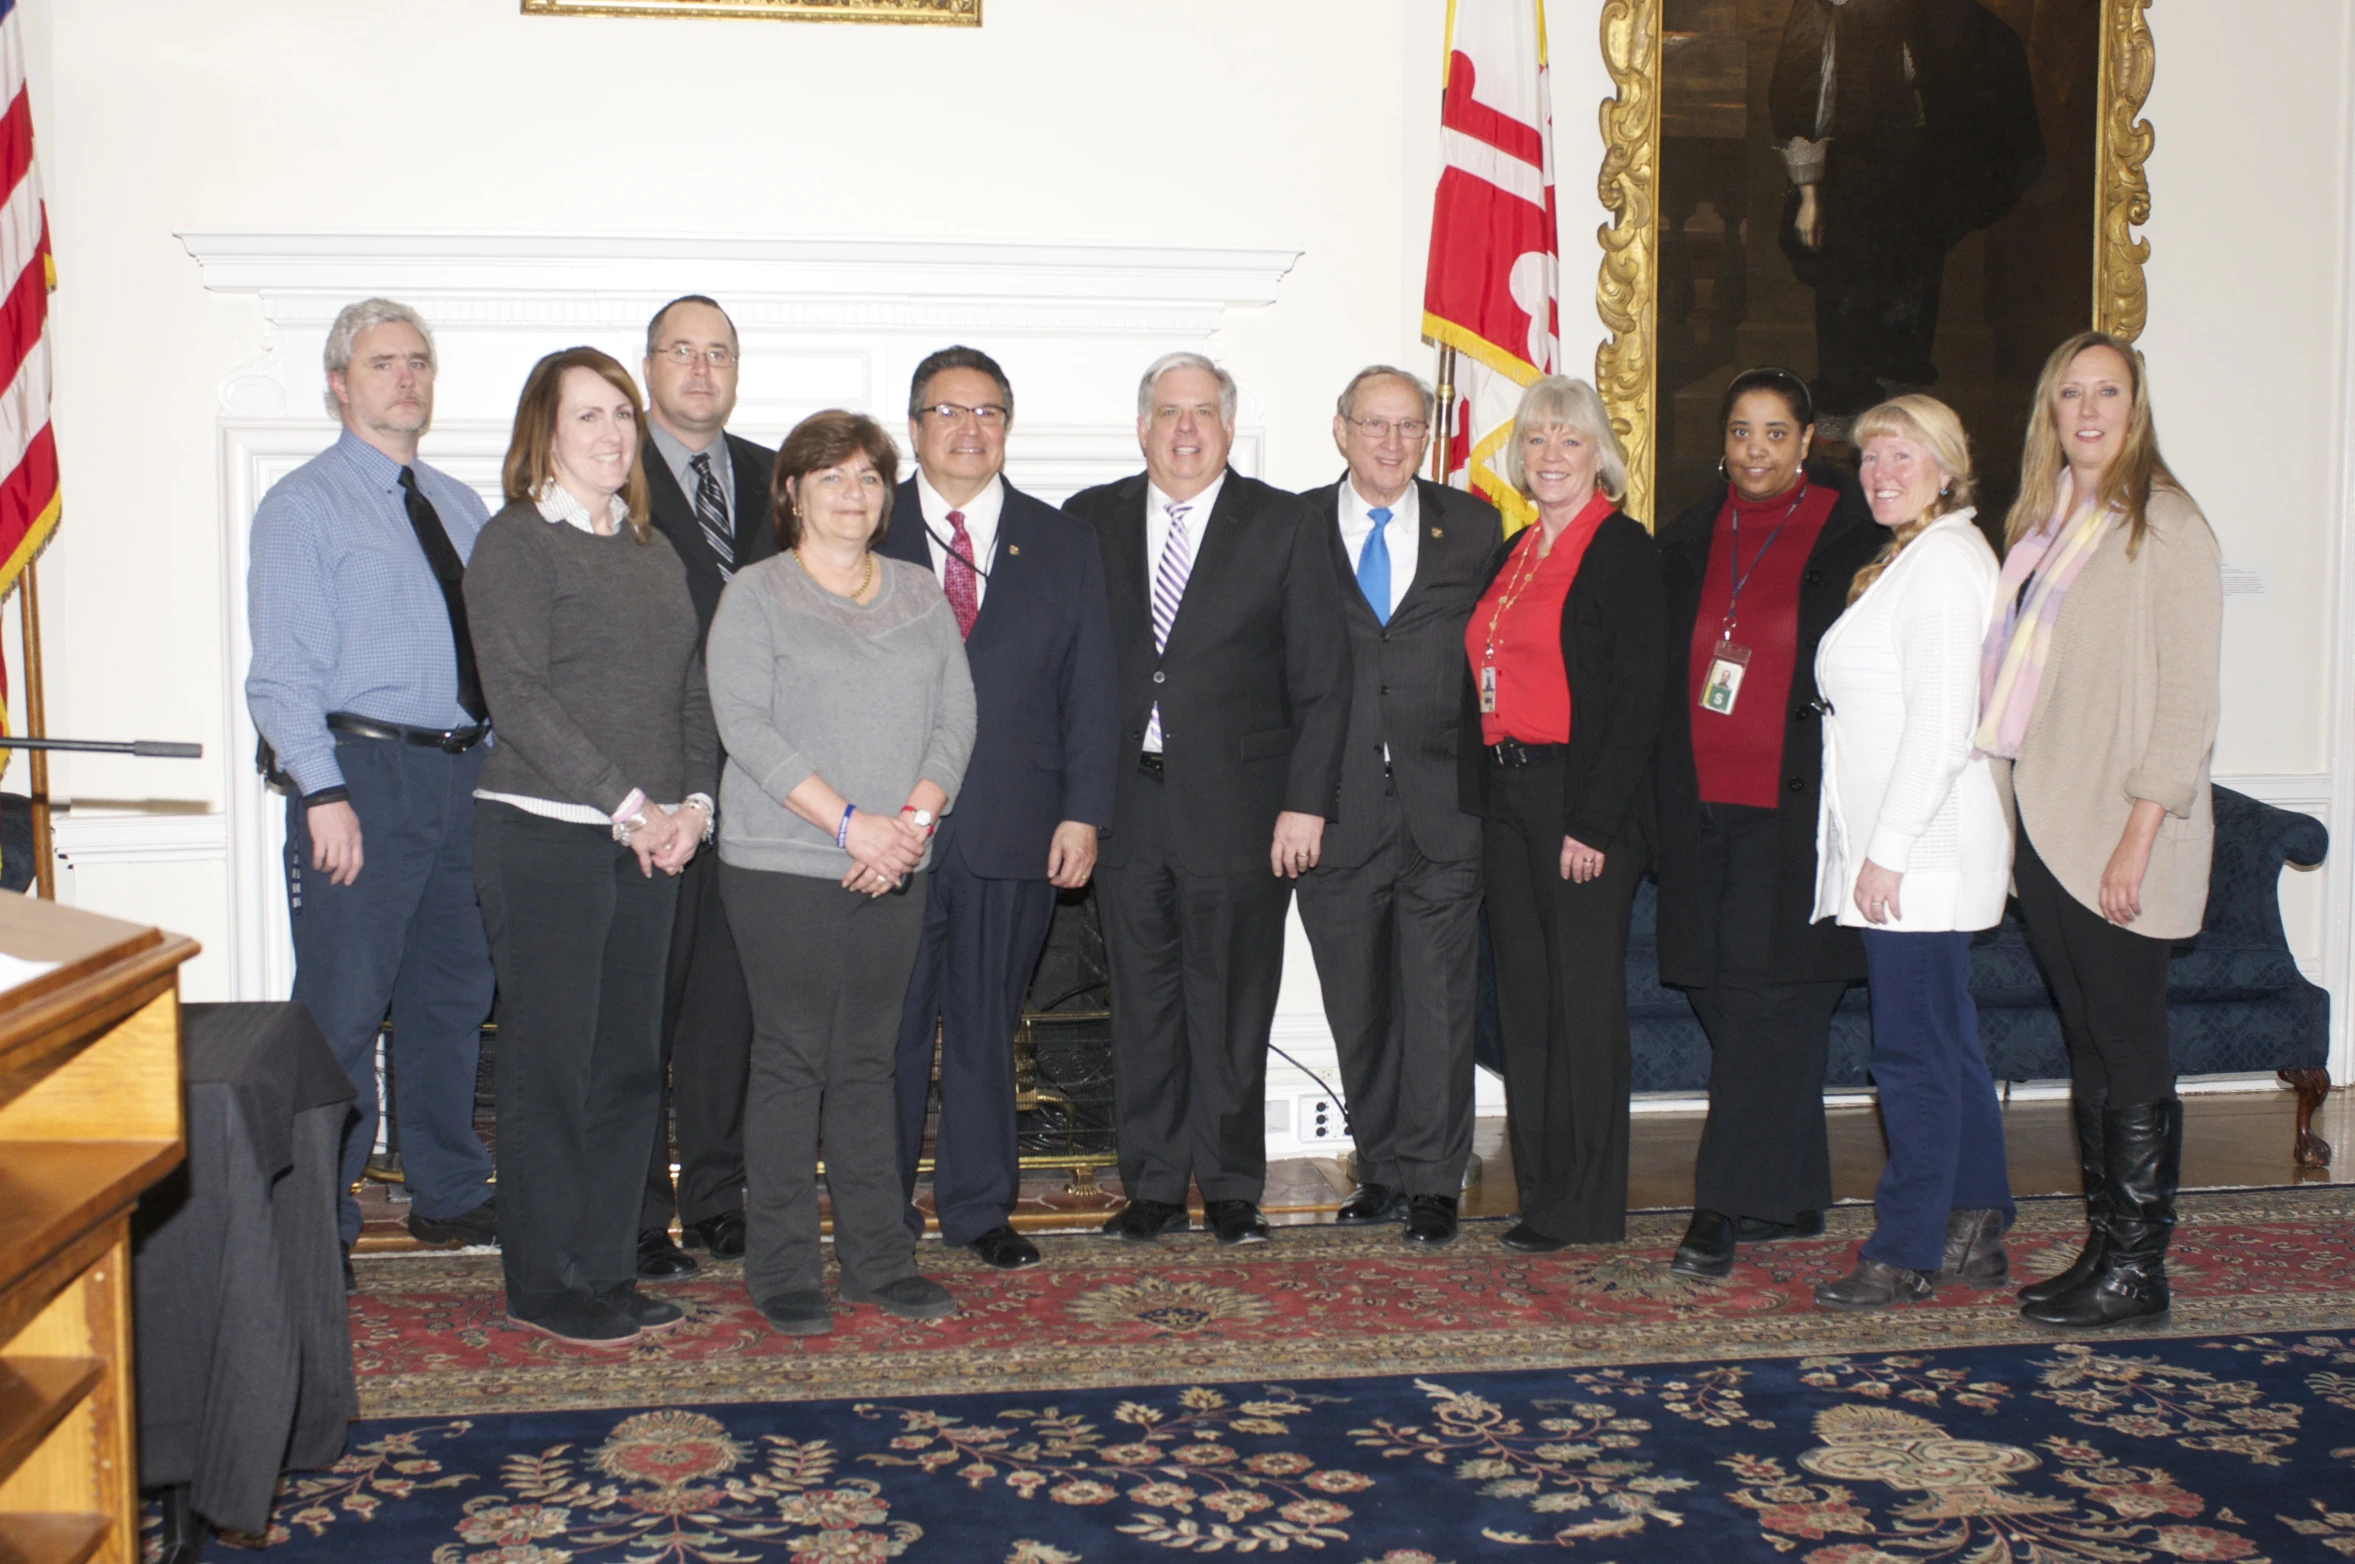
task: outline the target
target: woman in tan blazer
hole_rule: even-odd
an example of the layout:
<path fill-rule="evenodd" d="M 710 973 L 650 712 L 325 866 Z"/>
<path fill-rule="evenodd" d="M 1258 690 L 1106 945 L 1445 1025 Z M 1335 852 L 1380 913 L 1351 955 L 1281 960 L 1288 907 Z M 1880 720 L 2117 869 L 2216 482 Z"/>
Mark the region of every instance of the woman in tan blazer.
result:
<path fill-rule="evenodd" d="M 2021 1291 L 2026 1318 L 2045 1324 L 2088 1328 L 2159 1315 L 2170 1306 L 2163 1258 L 2174 1221 L 2182 1120 L 2168 1048 L 2166 986 L 2170 944 L 2200 931 L 2214 834 L 2208 771 L 2218 719 L 2221 589 L 2218 545 L 2205 519 L 2158 454 L 2140 353 L 2106 334 L 2088 331 L 2063 342 L 2042 370 L 2023 463 L 2021 492 L 2008 520 L 1999 612 L 1985 644 L 1977 748 L 1994 757 L 2016 818 L 2015 881 L 2029 938 L 2055 989 L 2072 1069 L 2072 1100 L 2091 1229 L 2083 1253 L 2066 1273 Z"/>

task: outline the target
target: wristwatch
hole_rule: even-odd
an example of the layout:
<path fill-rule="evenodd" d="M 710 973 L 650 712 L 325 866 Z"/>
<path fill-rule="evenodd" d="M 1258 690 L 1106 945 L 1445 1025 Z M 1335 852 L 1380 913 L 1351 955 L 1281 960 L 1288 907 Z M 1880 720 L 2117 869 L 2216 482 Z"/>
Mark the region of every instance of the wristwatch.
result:
<path fill-rule="evenodd" d="M 930 835 L 936 827 L 936 817 L 932 811 L 914 806 L 904 806 L 902 812 L 911 816 L 913 824 Z"/>

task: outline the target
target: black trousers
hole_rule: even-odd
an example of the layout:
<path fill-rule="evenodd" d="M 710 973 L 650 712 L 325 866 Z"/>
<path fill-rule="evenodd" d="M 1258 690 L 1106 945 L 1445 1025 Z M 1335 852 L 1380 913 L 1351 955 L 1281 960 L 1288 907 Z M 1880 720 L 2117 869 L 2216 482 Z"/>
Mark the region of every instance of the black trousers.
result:
<path fill-rule="evenodd" d="M 475 832 L 476 878 L 500 988 L 496 1066 L 500 1160 L 500 1238 L 510 1311 L 529 1317 L 563 1300 L 633 1282 L 638 1212 L 658 1093 L 662 981 L 679 881 L 668 874 L 643 875 L 634 854 L 599 827 L 546 819 L 498 802 L 481 802 Z"/>
<path fill-rule="evenodd" d="M 2064 890 L 2038 855 L 2023 825 L 2017 833 L 2014 875 L 2028 940 L 2055 994 L 2074 1085 L 2080 1096 L 2105 1090 L 2111 1107 L 2140 1106 L 2173 1097 L 2175 1076 L 2168 1039 L 2166 989 L 2171 943 L 2120 928 Z"/>
<path fill-rule="evenodd" d="M 1630 1063 L 1625 962 L 1633 895 L 1642 871 L 1642 844 L 1633 831 L 1606 845 L 1604 873 L 1583 885 L 1562 877 L 1561 857 L 1565 833 L 1558 762 L 1489 770 L 1483 861 L 1498 993 L 1508 1126 L 1523 1221 L 1548 1236 L 1571 1242 L 1605 1242 L 1624 1238 L 1628 1175 Z"/>
<path fill-rule="evenodd" d="M 874 897 L 843 889 L 834 879 L 722 865 L 721 880 L 733 927 L 738 931 L 755 1024 L 746 1118 L 747 1218 L 746 1287 L 756 1304 L 821 1286 L 821 1252 L 815 1169 L 822 1154 L 831 1204 L 835 1253 L 845 1282 L 870 1291 L 916 1274 L 912 1240 L 901 1220 L 895 1151 L 893 1068 L 899 1017 L 925 914 L 928 873 L 913 875 L 905 891 Z"/>
<path fill-rule="evenodd" d="M 1132 834 L 1123 865 L 1100 869 L 1099 904 L 1110 976 L 1120 1177 L 1128 1197 L 1182 1204 L 1190 1176 L 1206 1200 L 1261 1200 L 1265 1178 L 1265 1085 L 1268 1042 L 1281 979 L 1286 916 L 1293 885 L 1266 868 L 1206 875 L 1183 872 L 1174 861 L 1162 783 L 1142 788 L 1142 805 L 1121 829 Z"/>
<path fill-rule="evenodd" d="M 1351 867 L 1319 866 L 1298 880 L 1299 911 L 1318 970 L 1326 1017 L 1335 1038 L 1360 1182 L 1385 1184 L 1413 1195 L 1457 1195 L 1469 1157 L 1474 1115 L 1473 1043 L 1477 1006 L 1480 865 L 1477 859 L 1434 863 L 1420 854 L 1407 830 L 1394 787 L 1385 787 L 1377 843 L 1364 863 Z"/>
<path fill-rule="evenodd" d="M 1718 983 L 1686 992 L 1712 1048 L 1709 1106 L 1695 1168 L 1697 1207 L 1784 1223 L 1832 1204 L 1828 1144 L 1822 1097 L 1831 1017 L 1847 985 L 1842 981 L 1777 982 L 1771 972 L 1776 874 L 1775 811 L 1740 806 L 1704 805 L 1702 871 L 1718 884 Z"/>
<path fill-rule="evenodd" d="M 674 1208 L 682 1223 L 694 1223 L 741 1209 L 744 1194 L 743 1115 L 753 1022 L 742 968 L 721 895 L 717 852 L 707 845 L 682 870 L 663 995 L 662 1084 L 640 1222 L 641 1229 L 667 1228 Z M 671 1126 L 675 1122 L 678 1169 L 675 1190 L 671 1167 Z"/>
<path fill-rule="evenodd" d="M 363 835 L 366 865 L 356 879 L 340 888 L 312 868 L 306 806 L 289 799 L 285 866 L 296 967 L 291 999 L 306 1004 L 357 1092 L 340 1151 L 337 1222 L 346 1246 L 360 1234 L 360 1209 L 351 1191 L 373 1149 L 380 1119 L 375 1051 L 390 1006 L 395 1106 L 404 1174 L 417 1214 L 440 1219 L 464 1214 L 491 1194 L 492 1159 L 473 1125 L 481 1027 L 491 1008 L 495 980 L 474 883 L 475 784 L 486 756 L 482 745 L 462 755 L 338 733 L 337 755 Z"/>
<path fill-rule="evenodd" d="M 1020 1189 L 1013 1046 L 1030 980 L 1046 942 L 1056 889 L 1046 880 L 984 879 L 973 874 L 954 844 L 952 824 L 936 849 L 921 938 L 901 1015 L 895 1076 L 899 1175 L 910 1231 L 920 1237 L 924 1218 L 913 1204 L 936 1041 L 942 1085 L 932 1186 L 942 1238 L 963 1245 L 1008 1221 Z"/>

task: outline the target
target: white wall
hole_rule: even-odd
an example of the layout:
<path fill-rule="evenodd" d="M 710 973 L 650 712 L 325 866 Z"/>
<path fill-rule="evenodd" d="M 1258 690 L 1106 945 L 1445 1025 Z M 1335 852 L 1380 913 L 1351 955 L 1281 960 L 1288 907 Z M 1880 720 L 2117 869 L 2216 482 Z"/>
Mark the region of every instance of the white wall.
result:
<path fill-rule="evenodd" d="M 218 948 L 228 928 L 220 812 L 239 755 L 220 752 L 234 689 L 221 641 L 218 386 L 271 349 L 254 299 L 208 293 L 177 233 L 192 229 L 383 229 L 916 237 L 1280 247 L 1303 252 L 1269 308 L 1232 315 L 1217 345 L 1264 410 L 1266 477 L 1306 487 L 1338 470 L 1326 431 L 1331 391 L 1370 358 L 1428 363 L 1415 328 L 1432 177 L 1443 0 L 1196 0 L 992 0 L 982 30 L 520 16 L 512 0 L 245 0 L 233 9 L 167 0 L 22 0 L 58 263 L 56 408 L 68 513 L 42 568 L 53 732 L 204 739 L 205 763 L 61 760 L 54 787 L 77 801 L 74 893 L 87 905 L 177 925 Z M 2216 769 L 2320 810 L 2355 780 L 2333 768 L 2335 637 L 2346 452 L 2349 35 L 2340 0 L 2268 0 L 2266 29 L 2203 0 L 2161 0 L 2152 17 L 2159 44 L 2150 352 L 2171 457 L 2214 518 L 2229 557 L 2266 568 L 2272 596 L 2229 612 L 2225 725 Z M 1584 364 L 1592 344 L 1597 104 L 1610 85 L 1596 55 L 1598 0 L 1548 0 L 1563 229 L 1565 360 Z M 2284 892 L 2301 958 L 2339 970 L 2323 934 L 2336 869 Z M 1314 981 L 1296 941 L 1281 1036 L 1314 1036 Z M 226 994 L 227 970 L 211 955 L 190 971 L 192 995 Z"/>

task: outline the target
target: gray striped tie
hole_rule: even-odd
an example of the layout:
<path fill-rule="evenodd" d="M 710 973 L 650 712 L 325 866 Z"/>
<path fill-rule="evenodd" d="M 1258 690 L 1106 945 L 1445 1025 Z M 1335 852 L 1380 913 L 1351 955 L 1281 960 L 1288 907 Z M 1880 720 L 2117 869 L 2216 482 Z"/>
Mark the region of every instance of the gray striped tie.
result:
<path fill-rule="evenodd" d="M 735 556 L 724 496 L 712 468 L 709 452 L 695 454 L 689 465 L 696 477 L 695 509 L 703 535 L 716 560 L 722 581 L 732 578 Z"/>
<path fill-rule="evenodd" d="M 1184 518 L 1193 507 L 1189 504 L 1174 504 L 1168 507 L 1169 533 L 1156 571 L 1152 603 L 1152 620 L 1156 653 L 1165 651 L 1167 640 L 1183 597 L 1190 571 L 1190 550 Z M 1156 701 L 1150 714 L 1145 744 L 1146 750 L 1158 752 L 1162 745 L 1159 708 Z"/>

